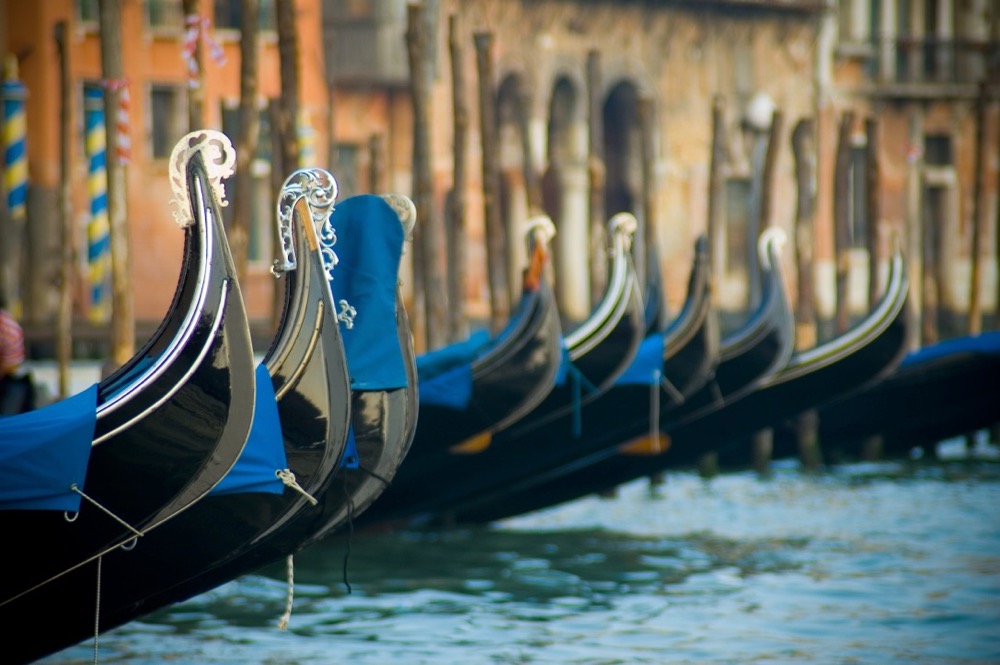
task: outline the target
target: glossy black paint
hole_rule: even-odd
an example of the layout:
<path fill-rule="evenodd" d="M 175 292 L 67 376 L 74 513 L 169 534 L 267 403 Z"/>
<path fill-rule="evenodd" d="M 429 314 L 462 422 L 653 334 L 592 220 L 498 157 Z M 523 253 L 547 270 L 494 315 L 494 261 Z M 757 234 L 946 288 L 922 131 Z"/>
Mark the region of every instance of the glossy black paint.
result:
<path fill-rule="evenodd" d="M 248 553 L 273 538 L 310 503 L 301 493 L 286 490 L 284 494 L 246 493 L 208 496 L 140 541 L 135 550 L 117 550 L 107 554 L 102 565 L 101 602 L 101 631 L 119 626 L 159 608 L 197 595 L 252 569 L 245 561 Z M 279 333 L 264 357 L 277 396 L 287 461 L 297 480 L 306 492 L 319 492 L 326 487 L 344 449 L 349 415 L 349 384 L 340 335 L 319 252 L 310 252 L 300 231 L 296 236 L 304 267 L 284 275 L 286 296 Z M 56 650 L 83 640 L 93 633 L 95 601 L 74 604 L 60 614 L 59 630 L 51 633 L 45 647 Z M 75 598 L 93 596 L 93 570 L 86 568 L 69 576 Z M 59 601 L 48 594 L 36 598 L 39 608 Z"/>
<path fill-rule="evenodd" d="M 242 449 L 251 424 L 254 387 L 253 361 L 246 315 L 238 286 L 219 218 L 196 211 L 194 223 L 185 229 L 185 256 L 180 279 L 167 320 L 130 363 L 100 383 L 96 433 L 84 488 L 88 495 L 139 531 L 151 530 L 204 496 L 232 466 Z M 11 599 L 132 539 L 135 533 L 85 500 L 76 520 L 71 523 L 56 511 L 2 511 L 0 521 L 9 534 L 17 534 L 21 545 L 9 552 L 7 560 L 18 574 L 5 576 L 0 584 L 0 616 L 11 617 L 11 626 L 32 615 L 20 609 L 27 598 Z M 180 339 L 180 351 L 155 375 L 147 364 L 176 342 Z M 200 300 L 194 276 L 205 271 L 206 296 Z M 198 155 L 191 162 L 188 177 L 193 186 L 201 167 Z M 114 409 L 107 404 L 114 391 L 126 391 Z M 188 315 L 190 324 L 183 327 L 177 323 Z"/>
<path fill-rule="evenodd" d="M 574 428 L 575 407 L 597 398 L 630 363 L 644 332 L 643 308 L 638 289 L 638 281 L 627 244 L 621 242 L 614 252 L 610 283 L 618 286 L 609 289 L 596 312 L 603 312 L 601 320 L 585 322 L 591 335 L 578 336 L 579 343 L 567 351 L 578 368 L 599 389 L 574 403 L 576 396 L 569 385 L 555 388 L 529 416 L 494 434 L 487 448 L 469 454 L 457 453 L 441 457 L 433 468 L 425 467 L 401 483 L 399 476 L 391 489 L 360 520 L 361 526 L 371 526 L 381 523 L 427 523 L 447 519 L 452 510 L 478 495 L 505 487 L 543 469 L 562 464 L 577 453 L 577 442 L 568 440 Z"/>
<path fill-rule="evenodd" d="M 86 477 L 86 493 L 143 532 L 136 549 L 207 495 L 231 467 L 243 449 L 252 421 L 255 388 L 254 363 L 246 314 L 217 204 L 210 192 L 200 152 L 192 155 L 187 170 L 194 223 L 185 230 L 185 254 L 180 281 L 166 321 L 131 361 L 100 383 L 96 435 Z M 0 616 L 7 627 L 16 631 L 58 614 L 60 621 L 50 622 L 55 629 L 45 640 L 18 640 L 4 654 L 13 662 L 30 661 L 93 634 L 97 567 L 125 550 L 117 547 L 133 538 L 133 533 L 84 500 L 77 520 L 69 524 L 60 512 L 0 513 L 8 528 L 19 529 L 26 545 L 15 549 L 7 559 L 19 574 L 4 577 L 4 600 L 44 579 L 45 583 L 0 606 Z M 178 355 L 157 373 L 148 368 L 175 342 L 168 336 L 183 339 Z M 199 298 L 198 273 L 203 270 L 208 287 Z M 191 326 L 177 324 L 190 312 Z M 117 408 L 112 406 L 118 392 Z"/>

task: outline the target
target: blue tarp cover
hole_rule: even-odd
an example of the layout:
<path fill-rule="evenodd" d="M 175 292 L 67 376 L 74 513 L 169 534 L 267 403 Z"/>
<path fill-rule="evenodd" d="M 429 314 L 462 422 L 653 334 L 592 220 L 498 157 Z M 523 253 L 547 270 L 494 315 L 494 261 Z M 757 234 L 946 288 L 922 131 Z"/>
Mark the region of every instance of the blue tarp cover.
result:
<path fill-rule="evenodd" d="M 472 363 L 463 363 L 451 369 L 436 375 L 429 379 L 419 381 L 419 401 L 421 405 L 434 405 L 457 409 L 464 409 L 472 395 Z"/>
<path fill-rule="evenodd" d="M 379 196 L 367 194 L 347 198 L 336 206 L 331 216 L 331 222 L 337 234 L 337 241 L 333 248 L 341 263 L 334 269 L 331 287 L 335 304 L 345 300 L 358 311 L 350 330 L 342 323 L 340 327 L 353 390 L 389 390 L 407 387 L 407 380 L 404 362 L 396 331 L 396 297 L 399 266 L 404 238 L 404 231 L 395 210 Z"/>
<path fill-rule="evenodd" d="M 288 467 L 278 409 L 271 378 L 264 364 L 259 364 L 255 372 L 256 390 L 252 427 L 242 453 L 226 476 L 211 490 L 210 495 L 220 495 L 251 492 L 282 494 L 285 486 L 277 477 L 275 471 Z"/>
<path fill-rule="evenodd" d="M 341 468 L 356 469 L 360 467 L 360 463 L 359 454 L 357 448 L 355 436 L 353 430 L 353 426 L 349 426 L 345 447 L 339 465 Z"/>
<path fill-rule="evenodd" d="M 959 337 L 950 339 L 918 349 L 907 354 L 902 361 L 902 365 L 911 365 L 925 362 L 952 354 L 969 353 L 993 355 L 1000 354 L 1000 331 L 992 331 L 976 335 Z"/>
<path fill-rule="evenodd" d="M 443 373 L 451 371 L 461 365 L 471 365 L 480 355 L 490 342 L 489 332 L 485 329 L 478 329 L 470 334 L 465 340 L 453 343 L 417 356 L 416 361 L 418 378 L 421 389 L 426 381 L 433 379 Z"/>
<path fill-rule="evenodd" d="M 640 345 L 636 355 L 631 364 L 615 381 L 615 385 L 654 385 L 659 383 L 663 373 L 663 353 L 664 341 L 663 334 L 658 333 L 646 337 Z"/>
<path fill-rule="evenodd" d="M 98 387 L 96 383 L 88 389 L 73 396 L 24 414 L 0 418 L 0 510 L 57 510 L 74 512 L 79 510 L 81 497 L 70 489 L 74 484 L 82 491 L 86 491 L 84 483 L 95 430 Z"/>

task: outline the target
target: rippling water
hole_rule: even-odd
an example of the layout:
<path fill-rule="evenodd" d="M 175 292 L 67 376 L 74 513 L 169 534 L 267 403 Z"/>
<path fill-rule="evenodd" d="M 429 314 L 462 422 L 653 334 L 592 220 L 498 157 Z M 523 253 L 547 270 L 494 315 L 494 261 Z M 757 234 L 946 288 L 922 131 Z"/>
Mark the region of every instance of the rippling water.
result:
<path fill-rule="evenodd" d="M 275 566 L 101 636 L 96 658 L 103 663 L 249 663 L 294 665 L 321 663 L 574 663 L 1000 663 L 1000 463 L 980 462 L 948 464 L 910 463 L 847 466 L 813 477 L 779 465 L 768 479 L 748 473 L 724 475 L 707 482 L 690 473 L 670 473 L 659 487 L 641 481 L 625 486 L 612 498 L 593 497 L 482 529 L 434 533 L 362 534 L 326 541 L 294 557 L 293 609 L 287 631 L 276 628 L 289 596 L 286 566 Z M 45 663 L 88 663 L 94 661 L 94 643 L 88 642 L 46 659 Z"/>

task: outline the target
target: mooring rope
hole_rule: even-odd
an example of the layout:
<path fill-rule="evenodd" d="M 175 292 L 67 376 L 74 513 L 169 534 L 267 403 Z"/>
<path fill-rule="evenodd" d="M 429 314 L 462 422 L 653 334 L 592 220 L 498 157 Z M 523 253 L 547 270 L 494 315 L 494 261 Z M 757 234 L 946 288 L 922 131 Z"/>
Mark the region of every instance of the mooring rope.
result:
<path fill-rule="evenodd" d="M 286 605 L 285 610 L 277 625 L 278 629 L 283 631 L 287 630 L 289 624 L 292 611 L 294 592 L 294 568 L 293 555 L 288 555 L 286 559 L 287 575 L 287 588 Z"/>
<path fill-rule="evenodd" d="M 79 489 L 75 483 L 70 486 L 70 490 L 77 493 L 96 507 L 129 530 L 138 537 L 144 535 L 143 532 L 135 528 L 109 510 Z M 71 519 L 68 512 L 64 512 L 64 517 L 67 521 L 72 522 L 76 520 L 79 514 L 79 510 Z"/>
<path fill-rule="evenodd" d="M 97 567 L 96 590 L 95 608 L 94 631 L 93 660 L 95 665 L 99 662 L 100 605 L 101 597 L 101 589 L 102 569 L 103 555 L 97 558 Z"/>
<path fill-rule="evenodd" d="M 344 473 L 344 492 L 347 499 L 347 506 L 348 512 L 347 516 L 348 532 L 348 536 L 343 560 L 342 575 L 343 582 L 347 590 L 349 596 L 352 592 L 352 588 L 348 579 L 348 562 L 351 551 L 351 543 L 353 535 L 353 516 L 354 504 L 348 488 L 347 479 L 347 475 Z M 373 477 L 376 474 L 372 473 Z"/>
<path fill-rule="evenodd" d="M 288 469 L 280 469 L 275 471 L 275 474 L 284 485 L 300 493 L 314 506 L 318 504 L 318 501 L 302 488 L 298 483 L 293 472 Z"/>
<path fill-rule="evenodd" d="M 654 371 L 654 379 L 656 379 L 650 386 L 651 390 L 650 401 L 650 438 L 651 442 L 655 447 L 656 452 L 660 452 L 659 437 L 660 407 L 660 383 L 661 371 L 658 369 Z"/>

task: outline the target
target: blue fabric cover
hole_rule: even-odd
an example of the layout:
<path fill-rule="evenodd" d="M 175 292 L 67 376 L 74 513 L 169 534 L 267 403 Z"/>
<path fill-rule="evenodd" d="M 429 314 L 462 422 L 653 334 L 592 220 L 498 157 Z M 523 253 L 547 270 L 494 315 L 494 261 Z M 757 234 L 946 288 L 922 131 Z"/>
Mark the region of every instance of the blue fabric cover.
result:
<path fill-rule="evenodd" d="M 456 409 L 461 409 L 465 408 L 472 396 L 472 363 L 464 363 L 441 373 L 429 379 L 419 381 L 419 404 L 424 405 L 433 405 Z"/>
<path fill-rule="evenodd" d="M 346 444 L 339 465 L 341 468 L 356 469 L 360 466 L 359 454 L 357 448 L 356 441 L 352 426 L 349 426 Z"/>
<path fill-rule="evenodd" d="M 966 336 L 950 339 L 912 351 L 905 356 L 901 364 L 905 366 L 917 364 L 952 354 L 969 353 L 992 355 L 1000 354 L 1000 331 L 983 332 L 978 335 Z"/>
<path fill-rule="evenodd" d="M 389 390 L 407 387 L 407 380 L 404 362 L 396 331 L 396 299 L 398 274 L 405 233 L 396 212 L 379 196 L 367 194 L 347 198 L 336 206 L 331 216 L 331 222 L 337 234 L 337 241 L 333 248 L 340 260 L 340 266 L 334 269 L 330 284 L 335 304 L 343 299 L 358 312 L 350 330 L 341 322 L 343 342 L 353 390 Z"/>
<path fill-rule="evenodd" d="M 568 349 L 565 345 L 565 339 L 561 343 L 561 360 L 555 379 L 555 385 L 560 387 L 564 385 L 572 367 L 572 362 L 570 358 Z"/>
<path fill-rule="evenodd" d="M 478 329 L 470 334 L 466 339 L 417 356 L 416 363 L 419 383 L 422 392 L 425 382 L 436 377 L 445 372 L 449 372 L 461 365 L 471 365 L 480 355 L 482 351 L 490 342 L 489 332 L 485 329 Z"/>
<path fill-rule="evenodd" d="M 0 419 L 0 510 L 55 510 L 75 512 L 79 510 L 81 496 L 69 488 L 75 484 L 82 491 L 86 491 L 84 483 L 95 430 L 98 388 L 96 382 L 85 391 L 30 412 Z"/>
<path fill-rule="evenodd" d="M 282 494 L 285 486 L 277 477 L 275 472 L 288 467 L 278 409 L 272 381 L 264 363 L 258 365 L 255 372 L 256 390 L 253 421 L 247 441 L 238 459 L 228 473 L 210 492 L 210 496 L 252 492 Z"/>
<path fill-rule="evenodd" d="M 664 336 L 658 332 L 645 338 L 641 344 L 634 359 L 628 367 L 615 381 L 615 385 L 658 385 L 663 373 Z"/>

